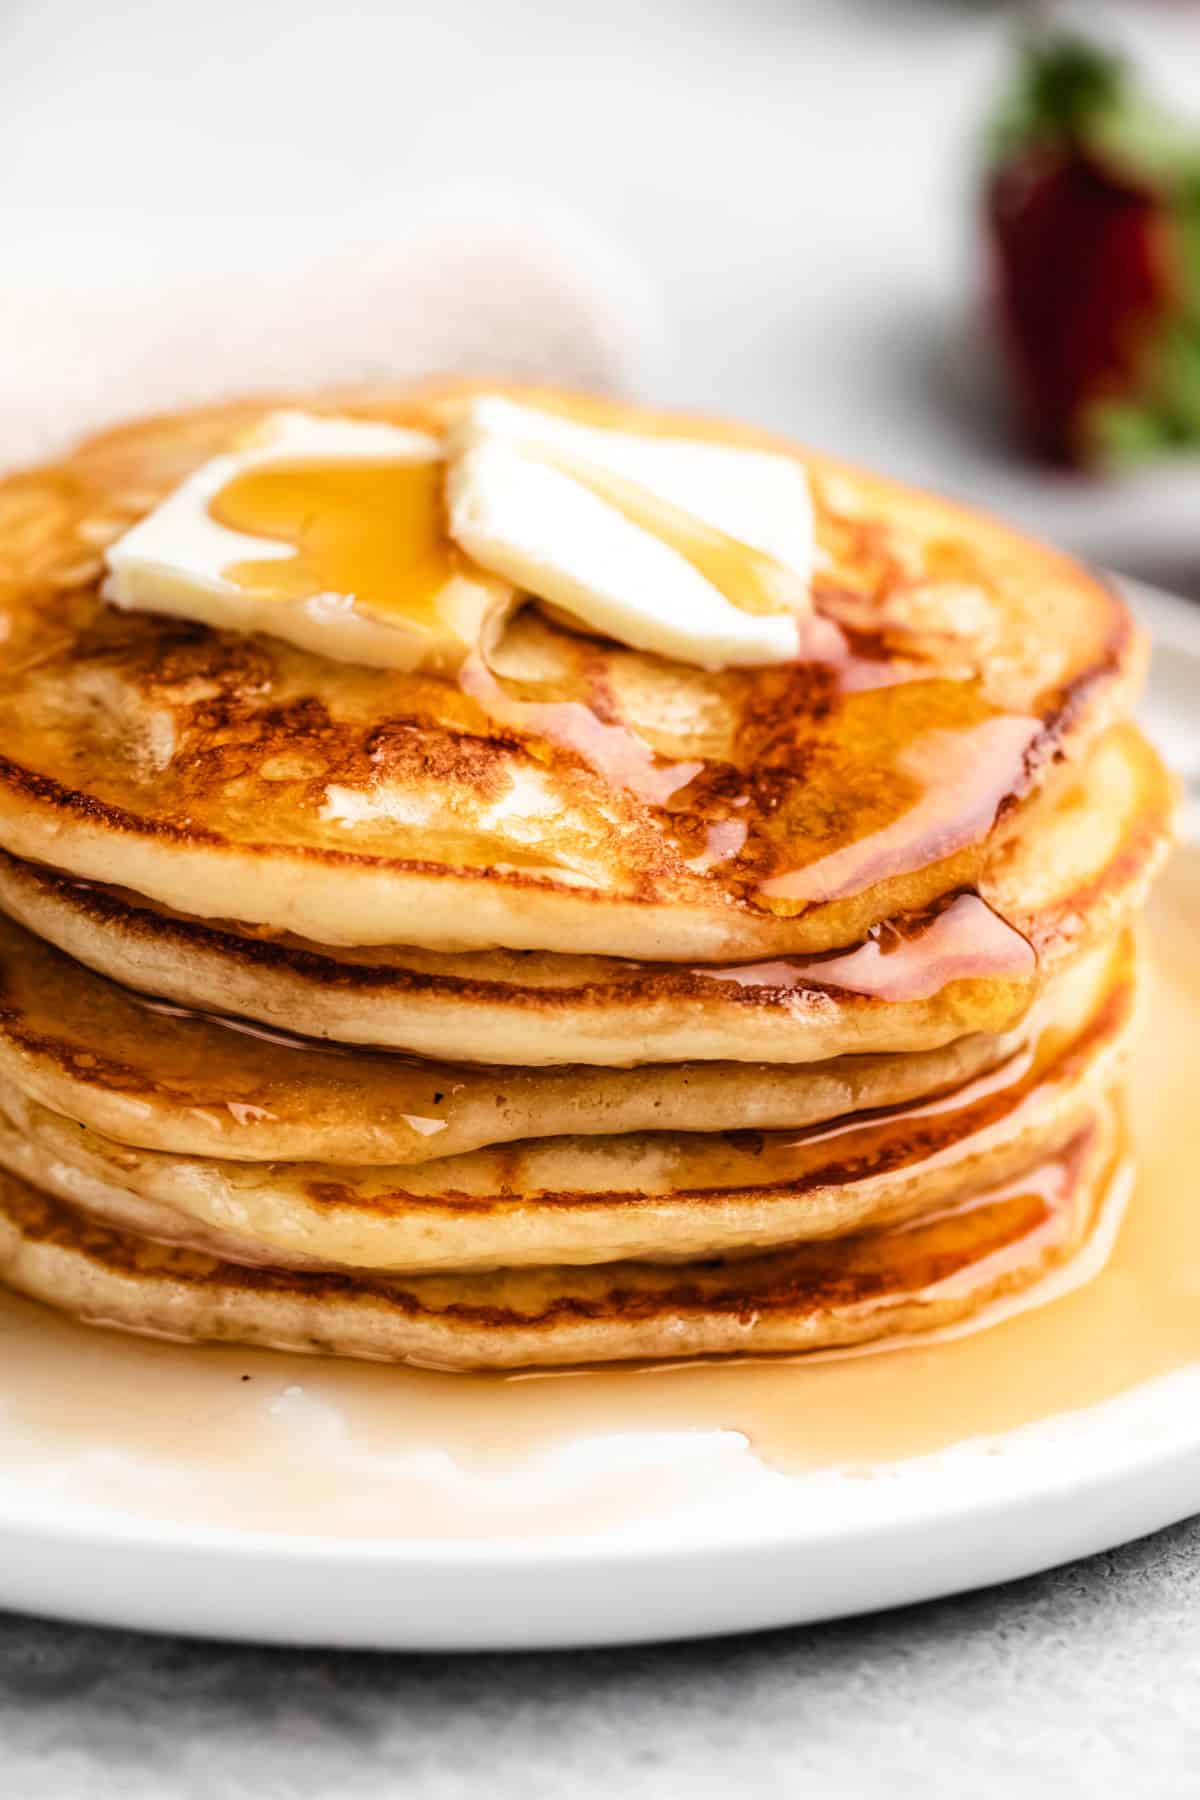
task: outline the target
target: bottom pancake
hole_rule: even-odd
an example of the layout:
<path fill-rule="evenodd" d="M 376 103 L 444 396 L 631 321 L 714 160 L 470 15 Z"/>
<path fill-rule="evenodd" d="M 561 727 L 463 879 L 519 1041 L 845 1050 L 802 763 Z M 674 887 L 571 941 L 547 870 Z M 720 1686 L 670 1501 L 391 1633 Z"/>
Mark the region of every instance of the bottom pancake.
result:
<path fill-rule="evenodd" d="M 1083 1247 L 1102 1212 L 1122 1150 L 1118 1103 L 1103 1099 L 1069 1142 L 1021 1175 L 913 1224 L 741 1259 L 668 1266 L 628 1262 L 585 1268 L 548 1267 L 485 1274 L 391 1278 L 247 1268 L 195 1251 L 158 1244 L 103 1225 L 13 1176 L 0 1176 L 0 1277 L 12 1288 L 97 1324 L 185 1340 L 237 1342 L 297 1351 L 456 1368 L 506 1368 L 752 1352 L 805 1352 L 870 1342 L 959 1323 L 991 1302 L 1028 1288 Z"/>

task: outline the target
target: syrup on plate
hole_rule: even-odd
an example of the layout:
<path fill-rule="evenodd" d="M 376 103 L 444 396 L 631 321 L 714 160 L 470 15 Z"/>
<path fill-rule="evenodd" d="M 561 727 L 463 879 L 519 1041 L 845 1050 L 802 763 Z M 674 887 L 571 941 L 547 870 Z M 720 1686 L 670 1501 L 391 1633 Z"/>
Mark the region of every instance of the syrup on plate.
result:
<path fill-rule="evenodd" d="M 832 1359 L 768 1359 L 510 1376 L 470 1376 L 318 1360 L 220 1347 L 185 1347 L 86 1328 L 10 1295 L 0 1302 L 0 1467 L 27 1493 L 101 1504 L 147 1518 L 279 1531 L 438 1538 L 565 1535 L 635 1518 L 694 1491 L 703 1463 L 733 1434 L 767 1465 L 791 1475 L 837 1469 L 860 1474 L 1109 1400 L 1148 1380 L 1200 1361 L 1200 1106 L 1200 959 L 1196 958 L 1200 849 L 1178 853 L 1151 907 L 1155 958 L 1129 1093 L 1137 1184 L 1107 1260 L 1076 1269 L 1076 1284 L 960 1335 Z M 619 1447 L 604 1468 L 581 1467 L 578 1453 L 601 1437 Z"/>

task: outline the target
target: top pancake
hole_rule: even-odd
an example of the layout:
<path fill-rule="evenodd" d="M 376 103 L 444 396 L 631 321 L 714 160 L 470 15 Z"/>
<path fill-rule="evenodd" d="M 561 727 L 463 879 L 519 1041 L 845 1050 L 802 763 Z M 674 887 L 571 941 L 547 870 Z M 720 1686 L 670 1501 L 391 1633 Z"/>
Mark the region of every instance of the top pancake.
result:
<path fill-rule="evenodd" d="M 1022 830 L 995 847 L 979 889 L 917 915 L 890 921 L 856 946 L 819 955 L 724 965 L 688 965 L 527 951 L 450 954 L 401 948 L 339 948 L 179 915 L 120 889 L 79 881 L 0 853 L 0 910 L 74 960 L 58 980 L 21 948 L 7 956 L 0 930 L 0 1014 L 10 1005 L 10 968 L 41 995 L 43 1011 L 60 1020 L 86 986 L 80 962 L 128 988 L 206 1013 L 235 1015 L 292 1035 L 400 1050 L 445 1061 L 532 1068 L 568 1064 L 616 1067 L 710 1061 L 754 1066 L 811 1063 L 855 1052 L 925 1052 L 969 1033 L 1006 1031 L 1060 967 L 1089 945 L 1112 937 L 1139 906 L 1166 849 L 1173 802 L 1172 783 L 1152 748 L 1133 725 L 1116 725 L 1093 747 L 1073 780 L 1039 796 L 1024 809 Z M 100 1038 L 118 1031 L 109 1007 Z"/>
<path fill-rule="evenodd" d="M 815 604 L 844 628 L 841 661 L 711 673 L 575 634 L 526 608 L 492 657 L 509 703 L 499 725 L 451 679 L 331 663 L 275 641 L 114 611 L 99 598 L 100 548 L 267 408 L 241 405 L 137 425 L 91 440 L 63 462 L 0 484 L 0 847 L 88 879 L 122 885 L 194 916 L 238 919 L 328 944 L 405 944 L 438 950 L 529 949 L 700 962 L 825 949 L 852 941 L 880 919 L 925 906 L 977 879 L 990 837 L 1020 829 L 1021 802 L 1128 707 L 1142 660 L 1138 635 L 1117 596 L 1068 560 L 976 514 L 808 454 L 821 550 Z M 557 706 L 555 729 L 571 736 L 588 711 L 653 768 L 653 793 L 593 768 L 581 753 L 512 722 L 524 702 Z M 454 402 L 453 394 L 326 401 L 322 408 L 431 426 Z M 638 428 L 769 443 L 751 433 L 647 415 Z"/>

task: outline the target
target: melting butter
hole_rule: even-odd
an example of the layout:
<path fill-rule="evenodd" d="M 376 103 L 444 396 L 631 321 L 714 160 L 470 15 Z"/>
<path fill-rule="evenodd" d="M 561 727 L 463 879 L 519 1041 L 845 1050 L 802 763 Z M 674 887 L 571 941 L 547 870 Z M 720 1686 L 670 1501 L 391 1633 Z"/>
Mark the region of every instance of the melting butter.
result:
<path fill-rule="evenodd" d="M 469 405 L 451 431 L 447 490 L 451 534 L 474 561 L 586 626 L 641 649 L 712 667 L 793 662 L 801 652 L 799 622 L 811 614 L 812 512 L 806 472 L 795 458 L 719 442 L 645 436 L 578 423 L 486 396 Z"/>
<path fill-rule="evenodd" d="M 758 617 L 809 610 L 809 589 L 797 572 L 619 474 L 557 449 L 531 451 L 537 461 L 560 472 L 615 510 L 634 527 L 645 532 L 683 558 L 734 607 Z"/>
<path fill-rule="evenodd" d="M 242 448 L 209 462 L 108 551 L 108 597 L 124 608 L 175 614 L 223 628 L 265 632 L 323 656 L 404 669 L 453 669 L 498 626 L 517 598 L 508 587 L 472 568 L 446 531 L 443 447 L 436 438 L 386 424 L 278 413 Z"/>
<path fill-rule="evenodd" d="M 327 657 L 403 669 L 457 670 L 472 653 L 485 655 L 519 601 L 530 596 L 566 613 L 572 623 L 640 649 L 709 667 L 772 664 L 815 653 L 811 633 L 812 509 L 806 471 L 794 457 L 712 440 L 644 435 L 597 426 L 486 396 L 468 403 L 446 439 L 378 422 L 285 413 L 273 414 L 250 440 L 205 465 L 108 550 L 108 597 L 120 607 L 182 616 L 221 628 L 266 633 Z"/>

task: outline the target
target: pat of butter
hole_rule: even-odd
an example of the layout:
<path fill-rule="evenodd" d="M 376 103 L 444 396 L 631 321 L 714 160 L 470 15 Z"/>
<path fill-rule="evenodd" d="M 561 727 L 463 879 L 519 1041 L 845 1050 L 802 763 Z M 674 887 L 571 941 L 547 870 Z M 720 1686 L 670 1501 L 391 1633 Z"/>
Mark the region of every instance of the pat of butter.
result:
<path fill-rule="evenodd" d="M 273 414 L 239 449 L 206 463 L 156 509 L 109 548 L 106 597 L 123 608 L 177 615 L 221 628 L 268 633 L 326 657 L 401 669 L 453 669 L 491 636 L 517 601 L 510 587 L 470 566 L 445 533 L 444 445 L 435 437 L 385 424 L 294 413 Z"/>
<path fill-rule="evenodd" d="M 795 661 L 799 646 L 798 619 L 810 614 L 814 532 L 807 472 L 794 458 L 746 447 L 702 440 L 649 436 L 582 424 L 496 397 L 472 402 L 454 423 L 449 438 L 447 492 L 451 535 L 474 562 L 586 626 L 637 648 L 713 668 Z"/>

